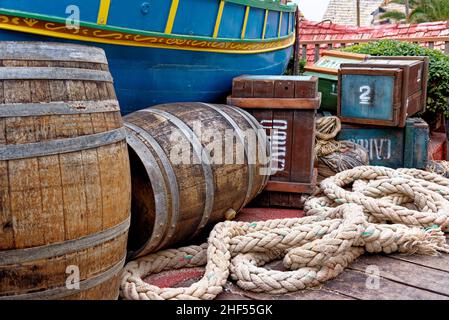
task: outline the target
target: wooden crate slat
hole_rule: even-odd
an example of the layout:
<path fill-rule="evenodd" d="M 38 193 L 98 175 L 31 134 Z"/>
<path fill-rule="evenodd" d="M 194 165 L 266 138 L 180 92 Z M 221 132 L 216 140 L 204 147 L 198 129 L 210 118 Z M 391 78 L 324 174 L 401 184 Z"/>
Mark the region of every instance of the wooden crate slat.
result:
<path fill-rule="evenodd" d="M 301 208 L 303 204 L 301 193 L 313 193 L 316 183 L 313 166 L 314 135 L 316 111 L 319 107 L 321 102 L 321 95 L 318 91 L 318 78 L 313 76 L 241 76 L 233 80 L 233 94 L 227 99 L 228 104 L 245 109 L 255 117 L 265 129 L 271 141 L 273 158 L 272 167 L 276 172 L 271 178 L 267 189 L 253 202 L 260 206 L 275 206 Z M 247 97 L 251 91 L 253 97 Z M 252 83 L 247 85 L 241 83 Z"/>
<path fill-rule="evenodd" d="M 227 103 L 231 105 L 237 106 L 241 108 L 264 109 L 298 109 L 315 110 L 319 109 L 320 104 L 321 100 L 321 95 L 317 96 L 319 97 L 313 98 L 272 98 L 241 98 L 227 97 Z"/>

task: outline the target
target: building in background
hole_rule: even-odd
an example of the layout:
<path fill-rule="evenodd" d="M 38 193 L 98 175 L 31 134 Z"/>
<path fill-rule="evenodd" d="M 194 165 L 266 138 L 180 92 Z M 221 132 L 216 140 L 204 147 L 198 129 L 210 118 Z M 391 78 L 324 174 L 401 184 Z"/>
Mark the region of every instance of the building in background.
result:
<path fill-rule="evenodd" d="M 386 2 L 372 13 L 372 25 L 378 25 L 401 22 L 399 23 L 405 23 L 406 21 L 405 17 L 406 13 L 406 9 L 404 4 L 390 3 Z M 397 18 L 398 14 L 391 15 L 387 17 L 383 17 L 387 13 L 400 13 L 404 15 L 404 17 Z"/>
<path fill-rule="evenodd" d="M 357 0 L 331 0 L 324 15 L 323 20 L 329 20 L 333 23 L 345 25 L 357 26 L 358 22 L 357 16 Z M 360 26 L 368 26 L 372 25 L 373 21 L 373 15 L 379 8 L 385 4 L 385 0 L 360 0 Z"/>

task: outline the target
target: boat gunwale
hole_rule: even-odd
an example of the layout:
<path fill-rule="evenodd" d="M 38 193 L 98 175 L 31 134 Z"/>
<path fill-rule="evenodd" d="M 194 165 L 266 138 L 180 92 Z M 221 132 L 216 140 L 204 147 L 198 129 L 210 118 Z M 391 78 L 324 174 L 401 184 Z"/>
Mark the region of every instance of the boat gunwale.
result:
<path fill-rule="evenodd" d="M 273 2 L 273 0 L 223 0 L 226 2 L 238 4 L 245 6 L 248 6 L 253 8 L 266 9 L 274 11 L 285 12 L 295 12 L 298 6 L 294 3 L 286 4 L 282 4 L 279 2 Z"/>
<path fill-rule="evenodd" d="M 178 47 L 161 44 L 146 44 L 142 43 L 121 41 L 84 36 L 73 34 L 67 34 L 59 32 L 38 29 L 31 26 L 7 25 L 7 21 L 1 21 L 1 16 L 26 19 L 35 19 L 42 22 L 53 23 L 66 24 L 66 19 L 64 18 L 15 10 L 0 8 L 0 29 L 16 31 L 72 40 L 132 46 L 141 47 L 151 47 L 195 51 L 203 51 L 225 53 L 250 54 L 280 50 L 293 45 L 295 41 L 295 30 L 284 36 L 274 38 L 258 39 L 224 38 L 217 38 L 201 36 L 190 36 L 179 34 L 168 34 L 160 32 L 149 31 L 110 26 L 108 25 L 100 25 L 95 23 L 83 21 L 79 21 L 79 26 L 95 30 L 125 33 L 137 36 L 157 37 L 163 39 L 169 39 L 191 41 L 206 41 L 210 43 L 220 43 L 256 45 L 268 45 L 265 48 L 235 49 L 228 50 L 212 48 Z M 270 46 L 270 44 L 280 44 L 277 46 Z"/>
<path fill-rule="evenodd" d="M 114 31 L 133 34 L 136 35 L 152 36 L 177 39 L 222 42 L 264 43 L 284 40 L 289 38 L 296 32 L 293 31 L 284 36 L 272 38 L 258 39 L 225 38 L 209 36 L 194 36 L 172 33 L 168 34 L 163 32 L 150 31 L 138 29 L 126 28 L 117 26 L 105 25 L 83 21 L 79 21 L 80 26 L 89 28 L 98 29 L 106 31 Z M 66 23 L 66 18 L 47 15 L 16 10 L 6 9 L 0 7 L 0 15 L 3 14 L 9 16 L 15 16 L 23 18 L 40 19 L 50 22 L 61 23 Z M 2 23 L 0 20 L 0 30 Z"/>

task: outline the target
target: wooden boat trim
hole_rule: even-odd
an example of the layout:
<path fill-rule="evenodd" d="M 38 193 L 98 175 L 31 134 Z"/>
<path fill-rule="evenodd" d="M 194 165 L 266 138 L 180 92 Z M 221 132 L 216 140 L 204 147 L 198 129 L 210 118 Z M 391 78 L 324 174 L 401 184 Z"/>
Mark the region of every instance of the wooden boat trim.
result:
<path fill-rule="evenodd" d="M 219 5 L 219 9 L 217 15 L 216 21 L 213 34 L 213 38 L 217 38 L 218 37 L 219 29 L 221 25 L 221 21 L 223 14 L 225 2 L 224 0 L 221 0 Z"/>
<path fill-rule="evenodd" d="M 222 110 L 213 105 L 206 103 L 200 103 L 207 107 L 212 109 L 221 115 L 231 126 L 236 133 L 238 138 L 240 142 L 244 148 L 245 155 L 244 155 L 247 162 L 248 174 L 248 180 L 245 198 L 237 211 L 238 213 L 250 200 L 253 187 L 253 181 L 255 170 L 255 165 L 250 163 L 247 143 L 245 143 L 245 137 L 242 131 L 236 122 L 227 114 Z M 248 121 L 247 119 L 244 120 Z"/>
<path fill-rule="evenodd" d="M 224 0 L 227 2 L 248 6 L 255 8 L 272 10 L 274 11 L 295 12 L 297 7 L 296 4 L 282 4 L 273 2 L 273 0 Z"/>
<path fill-rule="evenodd" d="M 152 234 L 151 235 L 143 246 L 135 251 L 129 253 L 129 257 L 133 258 L 139 255 L 144 254 L 155 249 L 160 243 L 165 232 L 166 231 L 159 228 L 167 225 L 167 219 L 166 215 L 168 204 L 167 193 L 163 183 L 164 179 L 157 162 L 155 158 L 144 142 L 135 135 L 137 133 L 128 127 L 127 132 L 127 142 L 130 148 L 134 150 L 141 160 L 145 168 L 151 183 L 152 188 L 155 201 L 157 204 L 155 208 L 155 221 Z"/>
<path fill-rule="evenodd" d="M 86 69 L 51 67 L 2 67 L 0 70 L 0 80 L 35 80 L 39 79 L 52 80 L 72 80 L 91 81 L 112 82 L 113 80 L 111 75 L 109 72 L 105 71 Z"/>
<path fill-rule="evenodd" d="M 66 22 L 63 18 L 0 8 L 0 29 L 16 31 L 52 37 L 89 42 L 93 42 L 128 46 L 161 48 L 179 50 L 242 54 L 250 54 L 268 52 L 279 50 L 292 46 L 295 42 L 295 32 L 293 31 L 287 35 L 282 37 L 269 39 L 235 39 L 182 35 L 131 29 L 98 24 L 80 21 L 80 27 L 77 29 L 66 28 Z"/>
<path fill-rule="evenodd" d="M 172 211 L 170 219 L 168 232 L 166 236 L 169 241 L 174 235 L 179 218 L 180 199 L 179 192 L 179 185 L 174 171 L 167 156 L 162 148 L 158 142 L 149 134 L 145 130 L 138 126 L 134 124 L 130 123 L 125 123 L 125 127 L 132 131 L 141 137 L 149 143 L 161 161 L 168 178 L 171 197 L 172 199 Z M 164 245 L 164 241 L 157 246 L 159 247 Z M 161 223 L 165 222 L 161 222 L 158 227 L 161 227 Z"/>
<path fill-rule="evenodd" d="M 0 296 L 0 300 L 39 300 L 58 299 L 66 297 L 77 294 L 84 291 L 88 290 L 96 286 L 106 282 L 116 276 L 122 271 L 127 257 L 123 257 L 120 261 L 109 269 L 102 273 L 94 277 L 79 282 L 80 289 L 68 289 L 66 286 L 62 287 L 54 288 L 42 291 L 24 294 L 4 296 Z"/>
<path fill-rule="evenodd" d="M 246 32 L 248 21 L 249 14 L 250 10 L 250 7 L 248 6 L 246 6 L 245 11 L 243 24 L 241 34 L 241 39 L 244 40 L 245 38 Z"/>
<path fill-rule="evenodd" d="M 267 8 L 265 11 L 264 21 L 262 35 L 262 39 L 265 39 L 266 33 L 267 23 L 269 11 Z"/>
<path fill-rule="evenodd" d="M 112 0 L 100 0 L 100 6 L 98 14 L 97 23 L 97 24 L 102 25 L 106 25 L 107 23 L 111 1 Z"/>
<path fill-rule="evenodd" d="M 116 226 L 94 234 L 76 239 L 66 241 L 57 243 L 29 248 L 0 251 L 0 266 L 4 266 L 23 263 L 27 262 L 47 259 L 52 257 L 56 257 L 93 247 L 106 242 L 128 231 L 130 224 L 130 218 L 128 218 Z"/>
<path fill-rule="evenodd" d="M 165 111 L 154 108 L 142 110 L 138 112 L 149 112 L 163 117 L 172 122 L 186 136 L 191 143 L 194 151 L 201 163 L 205 181 L 205 193 L 206 195 L 203 215 L 202 217 L 196 233 L 200 232 L 206 225 L 212 212 L 214 203 L 214 186 L 215 188 L 214 178 L 211 167 L 211 160 L 209 154 L 204 149 L 200 141 L 193 131 L 179 118 Z"/>
<path fill-rule="evenodd" d="M 172 0 L 171 6 L 170 9 L 169 14 L 166 25 L 165 32 L 167 34 L 171 34 L 176 16 L 179 4 L 179 0 Z"/>
<path fill-rule="evenodd" d="M 283 14 L 283 12 L 280 12 L 279 20 L 278 25 L 277 34 L 278 38 L 280 37 L 282 24 Z"/>
<path fill-rule="evenodd" d="M 62 102 L 34 103 L 25 103 L 3 104 L 0 108 L 0 118 L 11 117 L 42 116 L 51 115 L 63 115 L 84 114 L 110 112 L 116 112 L 121 111 L 117 100 L 105 100 L 103 101 L 84 101 Z"/>
<path fill-rule="evenodd" d="M 100 48 L 71 44 L 69 47 L 67 44 L 59 43 L 35 42 L 19 42 L 6 41 L 1 43 L 0 48 L 0 59 L 9 60 L 31 60 L 35 61 L 40 60 L 46 61 L 51 60 L 77 62 L 82 62 L 108 64 L 108 62 L 104 50 Z"/>
<path fill-rule="evenodd" d="M 125 128 L 121 128 L 105 132 L 83 136 L 73 138 L 61 139 L 32 143 L 22 144 L 6 145 L 0 146 L 0 161 L 15 160 L 44 156 L 54 155 L 64 153 L 77 152 L 83 150 L 92 149 L 126 140 L 125 139 Z"/>

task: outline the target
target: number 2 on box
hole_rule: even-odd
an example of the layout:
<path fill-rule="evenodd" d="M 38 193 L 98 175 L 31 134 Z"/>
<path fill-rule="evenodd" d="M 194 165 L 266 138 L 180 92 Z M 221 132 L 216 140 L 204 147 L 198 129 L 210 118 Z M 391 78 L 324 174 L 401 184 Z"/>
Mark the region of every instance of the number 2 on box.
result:
<path fill-rule="evenodd" d="M 360 95 L 360 104 L 367 105 L 371 103 L 371 95 L 370 97 L 371 90 L 370 86 L 368 86 L 364 85 L 366 86 L 361 86 L 359 91 L 363 94 Z"/>

